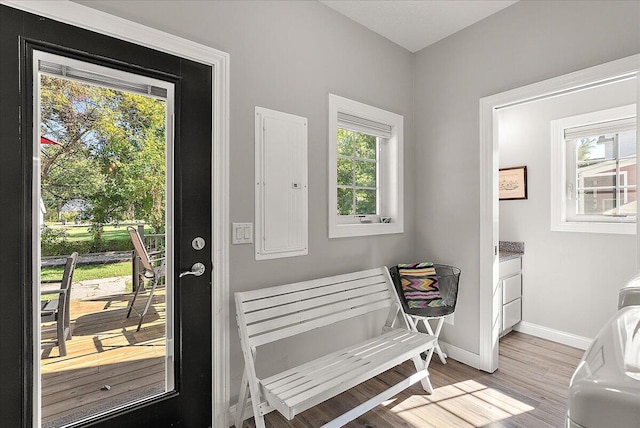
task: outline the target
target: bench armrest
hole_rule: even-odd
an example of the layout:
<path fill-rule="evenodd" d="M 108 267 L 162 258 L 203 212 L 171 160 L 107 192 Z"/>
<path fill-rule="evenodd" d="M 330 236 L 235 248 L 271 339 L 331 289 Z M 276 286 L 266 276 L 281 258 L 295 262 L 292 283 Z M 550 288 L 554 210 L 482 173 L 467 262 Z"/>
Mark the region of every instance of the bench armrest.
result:
<path fill-rule="evenodd" d="M 390 307 L 388 316 L 383 329 L 384 330 L 388 329 L 393 328 L 397 318 L 397 316 L 400 310 L 400 306 L 396 303 L 392 303 Z"/>

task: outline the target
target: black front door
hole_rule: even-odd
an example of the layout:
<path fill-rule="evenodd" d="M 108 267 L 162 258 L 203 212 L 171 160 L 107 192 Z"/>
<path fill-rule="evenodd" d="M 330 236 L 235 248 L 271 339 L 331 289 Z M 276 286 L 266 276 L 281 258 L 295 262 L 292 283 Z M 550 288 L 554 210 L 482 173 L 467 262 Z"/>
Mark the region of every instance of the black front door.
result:
<path fill-rule="evenodd" d="M 120 406 L 120 410 L 90 418 L 76 425 L 113 427 L 168 426 L 206 427 L 211 425 L 211 242 L 211 166 L 212 106 L 211 99 L 212 69 L 207 66 L 0 5 L 0 182 L 0 341 L 0 426 L 31 427 L 39 424 L 33 417 L 33 408 L 38 405 L 34 361 L 38 360 L 39 344 L 34 344 L 34 331 L 41 327 L 34 320 L 34 295 L 32 261 L 37 252 L 33 247 L 33 212 L 39 208 L 33 204 L 34 113 L 35 96 L 32 59 L 35 52 L 45 52 L 171 83 L 175 89 L 174 137 L 170 155 L 172 182 L 172 251 L 173 294 L 171 298 L 173 310 L 172 322 L 168 323 L 174 354 L 171 360 L 173 379 L 170 390 L 134 404 Z M 179 277 L 180 272 L 187 270 L 196 262 L 202 262 L 206 269 L 204 275 Z M 204 249 L 195 250 L 191 242 L 196 236 L 205 238 Z"/>

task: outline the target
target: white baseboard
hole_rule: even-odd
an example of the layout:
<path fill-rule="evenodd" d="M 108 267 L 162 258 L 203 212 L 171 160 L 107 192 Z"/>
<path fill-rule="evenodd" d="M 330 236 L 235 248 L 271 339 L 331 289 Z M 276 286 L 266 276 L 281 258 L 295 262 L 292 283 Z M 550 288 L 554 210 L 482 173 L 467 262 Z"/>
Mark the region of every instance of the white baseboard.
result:
<path fill-rule="evenodd" d="M 480 357 L 479 355 L 458 347 L 449 344 L 440 340 L 439 341 L 440 346 L 447 356 L 449 358 L 451 358 L 459 362 L 477 369 L 479 369 L 480 365 Z M 438 358 L 435 354 L 433 358 Z"/>
<path fill-rule="evenodd" d="M 236 413 L 237 403 L 232 405 L 229 408 L 229 416 L 228 418 L 230 426 L 234 426 L 235 416 L 236 418 Z M 253 416 L 253 409 L 249 398 L 247 401 L 247 405 L 245 409 L 244 416 L 245 419 L 252 418 Z"/>
<path fill-rule="evenodd" d="M 542 326 L 523 321 L 522 321 L 514 327 L 514 330 L 520 332 L 545 339 L 555 342 L 574 347 L 579 349 L 586 350 L 592 342 L 592 339 L 557 330 Z"/>

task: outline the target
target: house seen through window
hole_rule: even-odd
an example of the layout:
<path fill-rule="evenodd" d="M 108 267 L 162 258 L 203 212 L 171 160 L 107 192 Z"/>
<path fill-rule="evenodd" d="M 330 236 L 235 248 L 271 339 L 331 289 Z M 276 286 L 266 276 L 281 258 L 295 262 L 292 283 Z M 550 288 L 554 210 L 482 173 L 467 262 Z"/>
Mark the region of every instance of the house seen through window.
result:
<path fill-rule="evenodd" d="M 572 151 L 572 164 L 568 166 L 571 173 L 571 181 L 575 183 L 575 194 L 568 213 L 568 218 L 580 221 L 594 220 L 598 216 L 600 221 L 608 221 L 608 218 L 617 218 L 624 221 L 635 221 L 637 209 L 636 150 L 635 128 L 618 132 L 606 133 L 570 139 L 568 145 Z"/>
<path fill-rule="evenodd" d="M 555 199 L 552 205 L 552 230 L 612 233 L 635 233 L 635 224 L 637 215 L 636 132 L 636 105 L 629 105 L 552 121 L 554 156 L 564 160 L 552 183 L 552 194 Z"/>

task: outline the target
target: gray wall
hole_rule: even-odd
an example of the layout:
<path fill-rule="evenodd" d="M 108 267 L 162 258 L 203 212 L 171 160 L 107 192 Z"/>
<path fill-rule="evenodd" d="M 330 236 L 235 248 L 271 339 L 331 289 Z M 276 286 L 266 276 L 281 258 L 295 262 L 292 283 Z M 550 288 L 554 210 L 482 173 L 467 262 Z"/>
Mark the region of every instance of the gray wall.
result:
<path fill-rule="evenodd" d="M 413 55 L 316 2 L 244 2 L 158 2 L 134 1 L 124 2 L 90 1 L 83 4 L 231 53 L 231 179 L 230 221 L 253 221 L 253 107 L 257 105 L 307 117 L 309 121 L 309 183 L 310 217 L 309 256 L 255 263 L 251 246 L 231 246 L 231 292 L 409 260 L 426 259 L 458 265 L 463 272 L 455 325 L 444 327 L 445 341 L 476 354 L 479 349 L 479 195 L 479 98 L 640 52 L 640 2 L 591 1 L 579 2 L 522 1 Z M 404 235 L 327 240 L 327 95 L 329 91 L 402 114 L 405 118 L 405 229 Z M 349 341 L 348 334 L 338 334 L 297 343 L 288 349 L 290 362 L 311 355 L 322 347 Z M 232 397 L 235 393 L 241 366 L 238 343 L 232 330 Z M 288 363 L 267 351 L 269 369 Z M 366 335 L 373 328 L 357 323 L 357 334 Z"/>
<path fill-rule="evenodd" d="M 252 245 L 232 245 L 230 249 L 230 292 L 247 290 L 412 260 L 414 242 L 413 169 L 414 146 L 412 138 L 412 54 L 317 2 L 301 1 L 218 1 L 214 2 L 130 1 L 125 2 L 91 1 L 82 4 L 228 52 L 231 58 L 230 145 L 230 221 L 235 222 L 254 222 L 254 105 L 307 117 L 309 124 L 309 256 L 255 262 Z M 405 234 L 328 240 L 327 196 L 327 128 L 328 96 L 330 92 L 376 106 L 403 115 L 405 122 Z M 369 322 L 350 324 L 349 333 L 344 333 L 344 326 L 316 337 L 282 343 L 262 351 L 258 370 L 267 373 L 350 341 L 355 337 L 372 334 L 374 329 Z M 231 388 L 232 402 L 238 390 L 242 366 L 242 356 L 235 328 L 235 310 L 231 309 Z M 380 313 L 373 317 L 382 325 Z"/>
<path fill-rule="evenodd" d="M 479 189 L 479 98 L 635 54 L 640 53 L 640 1 L 521 1 L 478 23 L 418 52 L 415 57 L 414 78 L 414 134 L 416 138 L 416 196 L 416 256 L 454 264 L 462 269 L 460 293 L 454 326 L 444 326 L 443 339 L 448 343 L 477 354 L 479 350 Z"/>
<path fill-rule="evenodd" d="M 500 240 L 524 241 L 526 251 L 523 260 L 523 321 L 544 327 L 592 339 L 617 309 L 617 293 L 621 285 L 636 272 L 636 235 L 630 235 L 560 232 L 550 230 L 551 178 L 550 121 L 576 115 L 636 103 L 636 83 L 636 79 L 505 109 L 499 111 L 500 131 L 500 167 L 526 165 L 528 177 L 528 200 L 500 201 Z"/>

